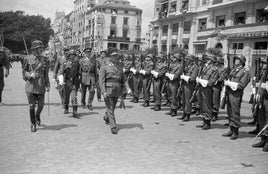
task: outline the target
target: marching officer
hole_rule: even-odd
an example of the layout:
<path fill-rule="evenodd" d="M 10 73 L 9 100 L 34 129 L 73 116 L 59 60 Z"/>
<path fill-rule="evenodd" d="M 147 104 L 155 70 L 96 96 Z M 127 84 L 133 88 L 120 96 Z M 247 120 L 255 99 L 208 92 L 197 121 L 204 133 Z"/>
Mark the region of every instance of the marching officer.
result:
<path fill-rule="evenodd" d="M 8 77 L 9 73 L 10 64 L 7 56 L 4 50 L 2 49 L 4 48 L 0 48 L 0 105 L 4 104 L 2 102 L 2 94 L 4 87 L 4 77 Z"/>
<path fill-rule="evenodd" d="M 117 134 L 116 122 L 114 113 L 117 102 L 119 97 L 121 97 L 121 100 L 124 100 L 123 93 L 125 89 L 125 81 L 123 71 L 123 67 L 118 65 L 120 64 L 118 62 L 119 56 L 117 52 L 113 52 L 110 56 L 111 57 L 107 57 L 107 61 L 101 66 L 99 80 L 100 85 L 102 94 L 103 95 L 106 107 L 106 112 L 104 118 L 103 118 L 106 124 L 110 124 L 111 132 L 113 134 Z"/>
<path fill-rule="evenodd" d="M 149 106 L 150 98 L 150 89 L 152 81 L 152 78 L 151 71 L 153 68 L 153 64 L 152 60 L 153 56 L 152 54 L 148 54 L 146 57 L 144 62 L 143 63 L 144 67 L 142 68 L 144 69 L 139 72 L 141 73 L 143 77 L 142 78 L 143 94 L 144 94 L 143 97 L 144 101 L 143 105 L 144 107 L 148 107 Z"/>
<path fill-rule="evenodd" d="M 170 89 L 171 93 L 171 99 L 170 112 L 166 114 L 173 116 L 171 117 L 177 116 L 177 111 L 179 102 L 178 99 L 178 90 L 180 83 L 180 76 L 182 75 L 183 71 L 181 63 L 181 55 L 177 54 L 174 54 L 172 61 L 170 65 L 170 69 L 169 73 L 166 73 L 167 79 L 168 77 L 169 83 L 167 84 L 169 84 L 168 88 Z"/>
<path fill-rule="evenodd" d="M 58 82 L 58 73 L 61 66 L 65 61 L 66 63 L 66 57 L 68 53 L 69 49 L 70 48 L 64 47 L 63 50 L 64 53 L 63 54 L 65 55 L 57 57 L 57 59 L 54 66 L 53 72 L 54 74 L 53 78 L 53 82 Z M 62 105 L 64 108 L 64 87 L 58 87 L 57 89 L 59 90 L 60 97 L 61 99 Z"/>
<path fill-rule="evenodd" d="M 159 111 L 161 110 L 162 96 L 161 91 L 163 84 L 163 79 L 167 70 L 167 65 L 165 63 L 165 59 L 163 55 L 161 54 L 160 53 L 157 57 L 158 59 L 155 67 L 154 70 L 151 71 L 151 73 L 153 76 L 154 77 L 153 82 L 153 87 L 155 98 L 155 104 L 154 111 Z"/>
<path fill-rule="evenodd" d="M 99 79 L 100 69 L 102 65 L 106 58 L 107 53 L 105 52 L 107 51 L 101 51 L 101 55 L 96 59 L 96 70 L 97 68 L 96 80 L 97 96 L 98 101 L 100 102 L 101 100 L 101 90 L 98 79 Z"/>
<path fill-rule="evenodd" d="M 197 66 L 194 62 L 195 62 L 195 57 L 192 55 L 187 55 L 186 58 L 186 65 L 184 74 L 181 75 L 183 89 L 182 104 L 183 112 L 183 116 L 179 119 L 181 119 L 184 121 L 189 121 L 192 108 L 192 104 L 190 101 L 196 85 L 196 78 L 198 74 L 198 70 L 199 70 Z"/>
<path fill-rule="evenodd" d="M 203 117 L 203 122 L 201 125 L 197 125 L 198 128 L 202 128 L 202 130 L 206 130 L 211 128 L 211 120 L 213 116 L 212 114 L 213 104 L 212 88 L 212 85 L 215 84 L 216 81 L 218 77 L 218 72 L 214 64 L 216 61 L 216 56 L 212 55 L 208 55 L 207 57 L 207 61 L 205 65 L 201 74 L 201 77 L 196 80 L 201 86 L 199 91 L 202 99 L 201 107 L 203 112 L 204 112 Z"/>
<path fill-rule="evenodd" d="M 128 79 L 125 81 L 126 89 L 127 93 L 129 94 L 133 93 L 134 90 L 133 85 L 133 80 L 132 76 L 133 76 L 131 72 L 130 74 L 130 69 L 132 66 L 131 56 L 127 55 L 124 55 L 123 70 L 125 77 L 125 79 Z M 126 95 L 125 96 L 126 98 Z"/>
<path fill-rule="evenodd" d="M 224 83 L 226 86 L 230 88 L 227 97 L 227 111 L 230 129 L 231 130 L 226 133 L 222 135 L 231 138 L 229 139 L 234 140 L 238 138 L 239 128 L 241 124 L 240 119 L 240 113 L 241 105 L 243 94 L 244 89 L 248 84 L 250 80 L 250 76 L 248 70 L 245 69 L 246 57 L 242 55 L 237 55 L 235 58 L 235 67 L 230 73 L 230 80 L 225 81 Z"/>
<path fill-rule="evenodd" d="M 134 65 L 130 70 L 133 74 L 133 90 L 134 88 L 133 95 L 133 100 L 131 100 L 131 102 L 136 103 L 138 103 L 141 90 L 142 74 L 141 76 L 140 71 L 142 68 L 141 61 L 141 57 L 140 55 L 136 55 L 135 57 L 135 61 Z"/>
<path fill-rule="evenodd" d="M 73 108 L 73 116 L 74 118 L 78 118 L 77 109 L 78 105 L 77 100 L 77 93 L 80 83 L 79 79 L 80 75 L 79 74 L 80 66 L 79 62 L 76 58 L 76 52 L 73 50 L 69 50 L 67 57 L 67 61 L 63 63 L 59 71 L 59 76 L 63 76 L 59 79 L 64 79 L 64 81 L 62 81 L 58 82 L 62 85 L 64 84 L 65 92 L 64 100 L 65 98 L 64 105 L 64 114 L 68 114 L 70 95 L 71 97 L 71 101 Z"/>
<path fill-rule="evenodd" d="M 29 107 L 31 125 L 31 129 L 32 133 L 37 131 L 36 124 L 40 126 L 41 122 L 40 115 L 44 106 L 45 95 L 45 91 L 49 92 L 50 88 L 50 85 L 48 73 L 49 73 L 49 63 L 46 57 L 42 56 L 43 48 L 44 47 L 42 41 L 38 40 L 32 42 L 31 51 L 32 49 L 32 54 L 27 56 L 25 59 L 23 66 L 23 72 L 22 70 L 24 80 L 26 81 L 25 89 L 29 104 L 30 108 Z M 37 109 L 35 112 L 35 106 L 37 103 Z"/>
<path fill-rule="evenodd" d="M 93 110 L 92 102 L 94 98 L 95 91 L 94 86 L 95 88 L 96 66 L 95 60 L 93 60 L 93 56 L 91 54 L 92 49 L 90 48 L 85 48 L 84 51 L 85 55 L 84 58 L 80 59 L 80 64 L 81 82 L 81 103 L 82 107 L 85 107 L 86 105 L 85 98 L 86 100 L 86 94 L 87 88 L 89 91 L 89 95 L 87 104 L 87 108 L 90 110 Z"/>
<path fill-rule="evenodd" d="M 213 96 L 213 116 L 212 120 L 213 122 L 217 120 L 218 118 L 218 114 L 220 106 L 221 94 L 222 89 L 224 84 L 225 74 L 224 62 L 224 58 L 222 57 L 217 57 L 217 60 L 216 67 L 218 71 L 218 76 L 219 74 L 217 81 L 216 79 L 216 83 L 212 86 Z"/>

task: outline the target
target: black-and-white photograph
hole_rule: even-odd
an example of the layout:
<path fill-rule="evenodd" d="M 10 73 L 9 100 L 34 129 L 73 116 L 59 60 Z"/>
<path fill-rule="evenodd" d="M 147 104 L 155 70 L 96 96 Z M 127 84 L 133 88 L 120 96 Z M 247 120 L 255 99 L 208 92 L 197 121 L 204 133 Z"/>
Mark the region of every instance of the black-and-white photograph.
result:
<path fill-rule="evenodd" d="M 181 174 L 268 174 L 268 0 L 0 0 L 0 174 L 7 174 Z"/>

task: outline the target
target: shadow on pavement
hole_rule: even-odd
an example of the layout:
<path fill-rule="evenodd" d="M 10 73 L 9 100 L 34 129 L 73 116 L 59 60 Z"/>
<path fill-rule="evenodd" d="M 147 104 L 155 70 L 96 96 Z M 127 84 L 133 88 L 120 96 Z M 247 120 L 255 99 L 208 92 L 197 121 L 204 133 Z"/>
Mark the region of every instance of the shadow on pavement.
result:
<path fill-rule="evenodd" d="M 243 131 L 239 131 L 239 138 L 253 138 L 257 135 L 248 134 L 248 132 Z"/>
<path fill-rule="evenodd" d="M 137 128 L 144 129 L 142 124 L 138 123 L 135 123 L 131 124 L 117 124 L 118 131 L 122 130 L 123 129 L 130 129 Z"/>
<path fill-rule="evenodd" d="M 42 125 L 42 123 L 40 127 L 38 127 L 38 130 L 51 130 L 60 131 L 58 130 L 74 127 L 79 127 L 75 124 L 67 124 L 53 125 Z"/>
<path fill-rule="evenodd" d="M 134 107 L 134 106 L 125 105 L 127 106 L 124 106 L 128 109 L 130 109 Z M 115 107 L 120 109 L 119 106 L 117 106 Z"/>
<path fill-rule="evenodd" d="M 90 116 L 90 115 L 99 114 L 99 112 L 86 112 L 84 113 L 79 113 L 79 117 Z"/>
<path fill-rule="evenodd" d="M 7 107 L 11 106 L 13 107 L 16 106 L 27 106 L 30 104 L 26 103 L 15 104 L 17 103 L 10 104 L 6 104 L 6 103 L 1 106 L 9 106 Z M 44 105 L 50 105 L 57 106 L 61 106 L 61 104 L 59 103 L 48 103 L 50 104 L 45 103 Z"/>

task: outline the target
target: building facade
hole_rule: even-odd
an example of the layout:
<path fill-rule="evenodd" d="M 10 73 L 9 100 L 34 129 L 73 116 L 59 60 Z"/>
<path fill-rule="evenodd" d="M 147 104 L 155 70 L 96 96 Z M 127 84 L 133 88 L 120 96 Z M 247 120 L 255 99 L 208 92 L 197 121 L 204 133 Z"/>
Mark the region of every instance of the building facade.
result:
<path fill-rule="evenodd" d="M 260 56 L 265 57 L 268 53 L 268 12 L 263 9 L 268 5 L 268 0 L 156 0 L 155 3 L 154 16 L 151 25 L 151 39 L 150 46 L 156 45 L 158 49 L 158 52 L 167 53 L 172 51 L 177 47 L 183 47 L 191 54 L 198 56 L 204 53 L 207 48 L 220 48 L 225 55 L 230 54 L 244 54 L 247 58 L 247 65 L 252 66 L 255 58 Z"/>
<path fill-rule="evenodd" d="M 142 10 L 135 7 L 131 5 L 129 1 L 125 0 L 107 0 L 102 4 L 96 6 L 92 8 L 86 13 L 85 20 L 85 30 L 87 34 L 85 32 L 85 45 L 92 47 L 94 51 L 98 52 L 112 47 L 121 50 L 140 49 L 141 39 L 141 30 L 142 14 Z"/>

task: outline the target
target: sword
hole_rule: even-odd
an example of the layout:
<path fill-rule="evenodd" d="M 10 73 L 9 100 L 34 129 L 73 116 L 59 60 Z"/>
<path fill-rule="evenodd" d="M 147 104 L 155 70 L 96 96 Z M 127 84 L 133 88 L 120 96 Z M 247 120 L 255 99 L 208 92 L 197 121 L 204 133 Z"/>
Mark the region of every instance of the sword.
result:
<path fill-rule="evenodd" d="M 268 124 L 266 124 L 266 125 L 256 136 L 250 143 L 251 144 L 255 141 L 260 134 L 268 127 Z"/>
<path fill-rule="evenodd" d="M 47 91 L 47 99 L 48 113 L 48 117 L 50 117 L 50 112 L 49 99 L 49 91 Z"/>

